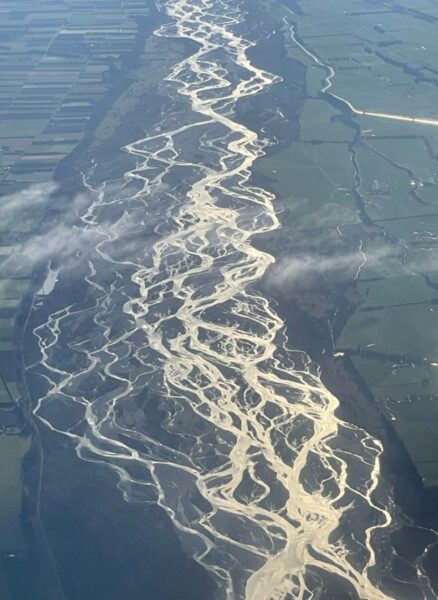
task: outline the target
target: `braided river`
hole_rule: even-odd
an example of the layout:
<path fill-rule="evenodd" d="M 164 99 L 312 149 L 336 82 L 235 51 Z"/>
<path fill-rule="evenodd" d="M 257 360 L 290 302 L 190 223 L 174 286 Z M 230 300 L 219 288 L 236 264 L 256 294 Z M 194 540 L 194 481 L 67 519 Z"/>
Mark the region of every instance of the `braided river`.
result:
<path fill-rule="evenodd" d="M 394 598 L 382 582 L 391 552 L 381 558 L 378 550 L 396 518 L 388 487 L 381 477 L 382 442 L 337 416 L 338 399 L 322 384 L 318 367 L 288 339 L 283 322 L 270 299 L 262 295 L 255 286 L 275 260 L 252 244 L 254 236 L 270 233 L 280 227 L 272 193 L 252 183 L 252 165 L 266 152 L 269 142 L 236 120 L 236 103 L 282 83 L 280 78 L 256 67 L 247 56 L 254 43 L 242 37 L 244 16 L 236 2 L 228 0 L 170 0 L 161 5 L 170 20 L 155 35 L 190 40 L 197 44 L 193 53 L 176 64 L 165 80 L 170 92 L 191 107 L 182 122 L 169 115 L 158 130 L 124 148 L 136 161 L 136 168 L 126 173 L 117 194 L 111 181 L 95 184 L 90 170 L 83 178 L 93 202 L 79 215 L 78 228 L 93 235 L 97 243 L 88 259 L 85 297 L 54 312 L 34 329 L 41 356 L 39 364 L 29 366 L 43 375 L 48 388 L 33 412 L 47 427 L 69 438 L 81 460 L 102 464 L 117 474 L 119 488 L 128 502 L 157 503 L 173 522 L 186 552 L 208 571 L 217 586 L 217 599 L 266 600 L 324 598 L 324 590 L 335 582 L 352 597 L 380 600 Z M 435 598 L 419 558 L 416 564 L 418 597 Z M 153 408 L 154 418 L 145 418 L 144 403 Z"/>

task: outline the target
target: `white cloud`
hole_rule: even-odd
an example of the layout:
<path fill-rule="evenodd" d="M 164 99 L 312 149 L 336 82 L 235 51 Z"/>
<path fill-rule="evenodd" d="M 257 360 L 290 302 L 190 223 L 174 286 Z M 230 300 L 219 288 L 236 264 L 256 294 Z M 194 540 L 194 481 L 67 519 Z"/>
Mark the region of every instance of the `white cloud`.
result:
<path fill-rule="evenodd" d="M 279 291 L 290 291 L 294 288 L 300 288 L 313 286 L 322 280 L 339 281 L 347 281 L 353 279 L 364 261 L 364 255 L 358 251 L 353 253 L 325 255 L 317 253 L 311 254 L 300 254 L 281 257 L 269 270 L 266 277 L 267 286 L 272 287 Z M 384 248 L 366 254 L 366 266 L 373 266 L 382 265 L 386 259 L 395 254 L 391 248 Z"/>

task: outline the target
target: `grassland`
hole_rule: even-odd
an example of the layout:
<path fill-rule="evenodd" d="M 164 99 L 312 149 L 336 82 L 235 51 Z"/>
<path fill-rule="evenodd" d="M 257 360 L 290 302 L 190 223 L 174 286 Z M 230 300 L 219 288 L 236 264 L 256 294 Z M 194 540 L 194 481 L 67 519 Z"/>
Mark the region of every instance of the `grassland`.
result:
<path fill-rule="evenodd" d="M 1 533 L 0 542 L 0 553 L 10 552 L 25 551 L 27 544 L 23 528 L 22 507 L 23 486 L 21 464 L 22 460 L 30 448 L 31 442 L 30 436 L 13 435 L 0 438 L 0 529 Z"/>
<path fill-rule="evenodd" d="M 356 223 L 358 219 L 352 195 L 353 170 L 346 145 L 328 143 L 320 145 L 304 144 L 294 144 L 277 155 L 260 160 L 259 172 L 271 178 L 271 186 L 278 196 L 287 202 L 289 216 L 287 223 L 296 228 L 314 228 L 316 222 L 319 227 L 333 227 L 340 223 Z"/>

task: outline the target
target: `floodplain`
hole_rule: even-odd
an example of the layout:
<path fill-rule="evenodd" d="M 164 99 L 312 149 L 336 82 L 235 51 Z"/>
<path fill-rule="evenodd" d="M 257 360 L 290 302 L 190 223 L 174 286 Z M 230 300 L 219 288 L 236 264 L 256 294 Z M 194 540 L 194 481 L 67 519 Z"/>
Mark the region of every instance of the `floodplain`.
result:
<path fill-rule="evenodd" d="M 392 115 L 438 120 L 438 81 L 436 67 L 438 48 L 436 31 L 438 12 L 433 1 L 380 7 L 366 0 L 329 0 L 322 4 L 314 0 L 305 0 L 290 8 L 285 1 L 283 34 L 289 58 L 306 66 L 306 98 L 299 119 L 299 138 L 278 154 L 260 160 L 257 166 L 288 210 L 283 224 L 292 233 L 302 231 L 320 242 L 318 252 L 324 256 L 324 239 L 336 234 L 345 243 L 356 267 L 353 281 L 341 255 L 328 274 L 321 271 L 320 277 L 352 284 L 350 317 L 335 334 L 333 352 L 350 357 L 356 369 L 393 425 L 411 457 L 426 487 L 438 486 L 438 320 L 437 254 L 438 250 L 438 125 L 393 120 Z M 295 285 L 306 285 L 301 279 Z M 364 113 L 379 113 L 379 117 Z"/>

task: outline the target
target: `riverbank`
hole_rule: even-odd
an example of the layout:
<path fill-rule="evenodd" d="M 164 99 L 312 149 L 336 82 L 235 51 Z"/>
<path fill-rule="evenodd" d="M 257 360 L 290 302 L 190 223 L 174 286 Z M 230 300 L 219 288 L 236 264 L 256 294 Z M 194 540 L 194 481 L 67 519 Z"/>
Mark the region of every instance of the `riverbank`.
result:
<path fill-rule="evenodd" d="M 144 503 L 128 503 L 118 487 L 116 477 L 102 464 L 79 460 L 73 442 L 51 430 L 37 420 L 43 465 L 39 509 L 55 560 L 66 598 L 86 600 L 132 598 L 155 597 L 165 600 L 173 600 L 183 588 L 192 600 L 202 600 L 213 595 L 213 585 L 206 573 L 184 552 L 169 519 L 159 507 Z M 151 34 L 164 19 L 158 12 L 142 31 L 143 47 L 137 46 L 131 62 L 125 62 L 120 71 L 120 80 L 114 89 L 96 109 L 96 118 L 90 120 L 88 131 L 81 143 L 57 168 L 55 175 L 59 200 L 55 211 L 48 215 L 48 224 L 62 220 L 65 213 L 71 221 L 71 203 L 80 193 L 92 198 L 93 194 L 83 183 L 83 173 L 96 185 L 110 178 L 115 182 L 135 165 L 135 159 L 122 150 L 123 146 L 137 140 L 145 129 L 152 130 L 160 125 L 162 112 L 169 108 L 170 99 L 159 94 L 160 82 L 170 70 L 173 63 L 193 51 L 193 45 L 187 41 L 163 42 Z M 70 304 L 87 292 L 86 282 L 81 279 L 82 266 L 79 261 L 74 281 L 62 269 L 58 275 L 58 284 L 35 314 L 31 312 L 26 329 L 25 361 L 33 365 L 41 356 L 32 329 L 58 307 Z M 27 370 L 26 385 L 30 393 L 33 407 L 46 391 L 43 378 Z"/>
<path fill-rule="evenodd" d="M 356 291 L 356 280 L 347 276 L 338 283 L 318 273 L 314 275 L 305 273 L 306 279 L 289 284 L 285 279 L 282 291 L 268 273 L 262 289 L 273 294 L 288 327 L 288 332 L 294 347 L 302 348 L 321 366 L 323 379 L 331 391 L 341 399 L 340 409 L 347 420 L 364 427 L 378 438 L 384 437 L 388 456 L 387 475 L 398 472 L 402 463 L 406 481 L 401 480 L 395 485 L 398 490 L 397 496 L 405 509 L 419 517 L 422 511 L 420 507 L 425 501 L 424 488 L 412 461 L 398 435 L 348 356 L 336 352 L 334 344 L 351 316 L 357 310 L 359 299 Z M 269 92 L 274 97 L 270 104 L 282 112 L 281 118 L 273 112 L 270 119 L 259 113 L 252 120 L 266 123 L 264 129 L 271 137 L 278 136 L 277 143 L 269 147 L 266 155 L 269 165 L 275 164 L 275 157 L 291 145 L 300 143 L 300 119 L 302 111 L 309 98 L 306 86 L 306 67 L 295 58 L 289 57 L 285 48 L 286 31 L 268 35 L 269 24 L 266 39 L 251 51 L 254 60 L 267 70 L 284 76 L 280 91 L 274 86 Z M 256 246 L 273 254 L 279 263 L 287 267 L 287 259 L 306 257 L 318 250 L 320 260 L 331 256 L 331 249 L 341 257 L 350 255 L 355 261 L 354 252 L 358 237 L 355 231 L 349 241 L 347 233 L 344 240 L 334 242 L 329 230 L 323 227 L 315 230 L 296 227 L 290 219 L 291 210 L 285 198 L 278 194 L 272 184 L 276 179 L 275 171 L 270 177 L 263 176 L 263 157 L 256 166 L 253 177 L 255 183 L 275 192 L 282 228 L 268 239 L 255 239 Z M 357 135 L 358 125 L 345 114 L 344 120 L 353 131 L 353 135 Z M 410 490 L 411 499 L 404 499 L 402 489 Z M 290 169 L 293 174 L 294 164 L 290 163 Z M 293 182 L 290 193 L 295 194 Z M 288 104 L 284 103 L 283 98 L 288 98 Z"/>
<path fill-rule="evenodd" d="M 351 178 L 351 196 L 345 195 L 345 200 L 354 204 L 350 213 L 344 213 L 351 225 L 343 228 L 342 235 L 329 220 L 323 204 L 319 210 L 310 203 L 307 208 L 315 211 L 315 219 L 306 220 L 306 206 L 301 198 L 312 193 L 322 201 L 326 190 L 316 189 L 311 179 L 301 178 L 302 160 L 297 153 L 290 153 L 290 162 L 284 167 L 289 183 L 283 183 L 282 163 L 291 145 L 297 147 L 313 135 L 329 141 L 342 140 L 352 148 L 360 133 L 360 127 L 340 104 L 333 100 L 333 115 L 340 113 L 318 129 L 317 116 L 313 114 L 315 126 L 308 125 L 308 111 L 303 126 L 301 116 L 306 105 L 317 102 L 307 91 L 308 74 L 305 63 L 300 63 L 296 53 L 288 55 L 287 29 L 270 33 L 268 27 L 265 40 L 251 51 L 254 61 L 266 70 L 280 75 L 287 73 L 278 92 L 275 87 L 269 92 L 273 97 L 269 105 L 279 108 L 276 115 L 273 109 L 270 115 L 255 112 L 246 124 L 264 122 L 263 132 L 278 139 L 268 150 L 267 155 L 256 164 L 252 182 L 275 193 L 282 229 L 269 237 L 253 240 L 257 247 L 275 256 L 277 263 L 267 274 L 260 288 L 264 294 L 275 298 L 278 311 L 285 321 L 291 346 L 305 351 L 320 367 L 322 381 L 339 400 L 338 416 L 346 421 L 366 430 L 384 445 L 381 460 L 381 475 L 395 501 L 398 524 L 389 537 L 400 556 L 413 555 L 419 558 L 433 539 L 432 534 L 422 529 L 436 526 L 434 493 L 426 490 L 413 460 L 384 408 L 377 400 L 348 354 L 338 351 L 336 341 L 361 304 L 361 296 L 357 287 L 357 270 L 361 254 L 356 250 L 376 238 L 376 230 L 360 191 L 361 180 Z M 432 566 L 436 556 L 433 548 L 424 561 L 433 585 L 437 590 L 438 582 Z M 288 190 L 301 210 L 297 210 L 283 190 Z M 339 261 L 341 272 L 333 266 Z M 353 217 L 353 209 L 357 211 L 358 217 Z M 298 211 L 299 219 L 293 219 Z M 282 100 L 288 98 L 289 105 Z"/>

